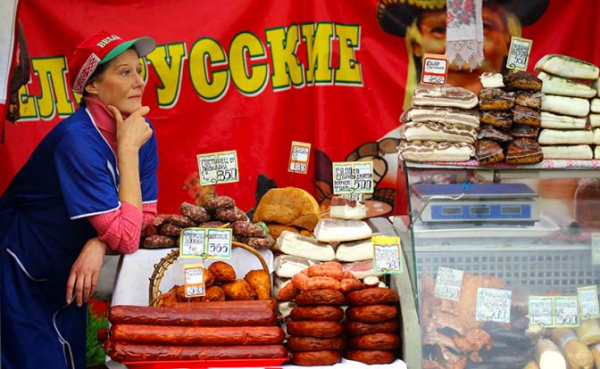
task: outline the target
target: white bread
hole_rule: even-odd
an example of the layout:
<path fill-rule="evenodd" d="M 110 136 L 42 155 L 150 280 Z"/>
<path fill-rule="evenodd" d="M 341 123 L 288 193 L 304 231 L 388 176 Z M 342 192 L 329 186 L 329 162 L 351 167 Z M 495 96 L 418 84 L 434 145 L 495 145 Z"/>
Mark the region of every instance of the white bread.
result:
<path fill-rule="evenodd" d="M 600 113 L 600 98 L 594 98 L 591 102 L 591 112 L 596 113 Z"/>
<path fill-rule="evenodd" d="M 584 160 L 588 160 L 593 158 L 592 148 L 588 145 L 568 145 L 566 146 L 541 146 L 543 153 L 545 159 L 565 159 Z"/>
<path fill-rule="evenodd" d="M 593 143 L 594 133 L 590 130 L 574 130 L 566 131 L 547 129 L 543 129 L 540 134 L 538 141 L 540 145 L 567 145 L 584 144 L 588 145 Z"/>
<path fill-rule="evenodd" d="M 569 78 L 595 80 L 600 76 L 600 70 L 596 65 L 567 56 L 563 55 L 550 54 L 545 56 L 536 63 L 535 68 L 536 71 L 543 71 L 560 77 Z"/>
<path fill-rule="evenodd" d="M 331 219 L 323 218 L 317 225 L 314 232 L 316 239 L 320 242 L 329 242 L 333 243 L 360 240 L 368 238 L 372 236 L 372 231 L 366 222 L 358 220 L 351 220 Z"/>
<path fill-rule="evenodd" d="M 271 189 L 262 197 L 254 214 L 253 220 L 256 222 L 275 223 L 283 225 L 293 226 L 312 231 L 320 219 L 321 215 L 319 206 L 314 197 L 307 192 L 301 189 L 293 187 L 288 187 L 284 188 L 277 188 Z"/>
<path fill-rule="evenodd" d="M 572 116 L 584 117 L 588 115 L 590 111 L 590 104 L 589 100 L 578 98 L 560 96 L 550 95 L 546 95 L 542 97 L 542 103 L 541 110 L 554 113 Z"/>
<path fill-rule="evenodd" d="M 564 129 L 584 129 L 586 125 L 586 118 L 578 118 L 569 116 L 553 114 L 548 112 L 541 112 L 541 128 Z"/>
<path fill-rule="evenodd" d="M 344 262 L 353 262 L 373 259 L 374 256 L 373 251 L 373 245 L 370 239 L 366 239 L 360 241 L 345 243 L 339 245 L 336 250 L 336 260 Z"/>
<path fill-rule="evenodd" d="M 592 127 L 597 128 L 595 127 L 600 127 L 600 114 L 590 114 L 589 116 L 589 120 Z"/>
<path fill-rule="evenodd" d="M 538 77 L 543 81 L 542 92 L 547 94 L 576 97 L 589 98 L 596 96 L 597 92 L 596 90 L 588 85 L 568 79 L 550 75 L 544 72 L 539 72 Z"/>
<path fill-rule="evenodd" d="M 289 255 L 293 255 L 312 260 L 321 261 L 333 261 L 335 258 L 335 252 L 332 246 L 327 244 L 321 243 L 312 238 L 288 231 L 283 231 L 277 241 L 277 242 L 273 249 L 275 249 Z"/>

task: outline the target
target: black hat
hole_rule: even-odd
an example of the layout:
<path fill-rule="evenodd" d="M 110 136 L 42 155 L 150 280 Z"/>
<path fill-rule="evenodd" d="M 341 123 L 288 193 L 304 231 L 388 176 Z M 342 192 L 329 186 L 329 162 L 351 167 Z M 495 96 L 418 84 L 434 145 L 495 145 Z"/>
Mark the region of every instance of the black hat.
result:
<path fill-rule="evenodd" d="M 379 0 L 377 14 L 378 19 L 381 27 L 385 32 L 396 35 L 401 37 L 405 37 L 407 29 L 418 16 L 420 12 L 430 10 L 443 10 L 446 6 L 446 0 Z M 501 5 L 508 11 L 513 13 L 519 18 L 522 25 L 526 26 L 535 22 L 543 15 L 547 8 L 550 0 L 484 0 L 485 3 L 493 3 Z"/>

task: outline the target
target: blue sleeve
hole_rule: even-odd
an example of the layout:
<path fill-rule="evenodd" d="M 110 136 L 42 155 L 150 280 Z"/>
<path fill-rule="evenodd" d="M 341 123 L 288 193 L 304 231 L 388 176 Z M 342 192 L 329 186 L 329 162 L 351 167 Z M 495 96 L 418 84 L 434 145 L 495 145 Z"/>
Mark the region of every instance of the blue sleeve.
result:
<path fill-rule="evenodd" d="M 157 178 L 158 160 L 156 135 L 153 133 L 152 137 L 142 146 L 140 154 L 140 179 L 142 198 L 142 203 L 152 203 L 157 201 Z M 153 126 L 148 122 L 152 128 L 154 130 Z"/>
<path fill-rule="evenodd" d="M 116 178 L 116 169 L 104 156 L 99 148 L 95 147 L 94 143 L 82 137 L 71 135 L 63 138 L 57 147 L 54 156 L 54 160 L 61 189 L 70 219 L 75 219 L 105 213 L 117 209 L 120 205 L 118 197 Z"/>

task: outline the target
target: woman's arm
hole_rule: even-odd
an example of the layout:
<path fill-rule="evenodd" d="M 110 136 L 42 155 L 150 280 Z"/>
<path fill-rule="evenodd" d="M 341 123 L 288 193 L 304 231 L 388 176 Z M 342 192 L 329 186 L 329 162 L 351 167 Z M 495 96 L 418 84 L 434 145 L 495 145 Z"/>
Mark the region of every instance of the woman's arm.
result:
<path fill-rule="evenodd" d="M 74 293 L 77 306 L 82 306 L 83 302 L 87 302 L 96 290 L 99 274 L 103 264 L 104 255 L 108 249 L 107 243 L 102 241 L 97 238 L 91 238 L 86 243 L 72 267 L 67 283 L 66 294 L 66 299 L 67 303 L 71 303 Z"/>

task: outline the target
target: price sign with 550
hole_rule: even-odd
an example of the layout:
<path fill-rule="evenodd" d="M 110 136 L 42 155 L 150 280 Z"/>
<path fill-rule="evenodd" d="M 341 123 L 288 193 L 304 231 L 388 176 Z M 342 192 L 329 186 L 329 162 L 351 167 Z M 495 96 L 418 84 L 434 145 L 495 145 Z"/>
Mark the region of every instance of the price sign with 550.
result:
<path fill-rule="evenodd" d="M 197 155 L 200 180 L 200 186 L 239 182 L 239 173 L 237 156 L 237 152 L 234 150 L 232 151 L 228 151 Z"/>
<path fill-rule="evenodd" d="M 335 195 L 359 193 L 374 193 L 373 172 L 373 161 L 361 161 L 359 162 L 333 162 L 333 191 Z"/>

